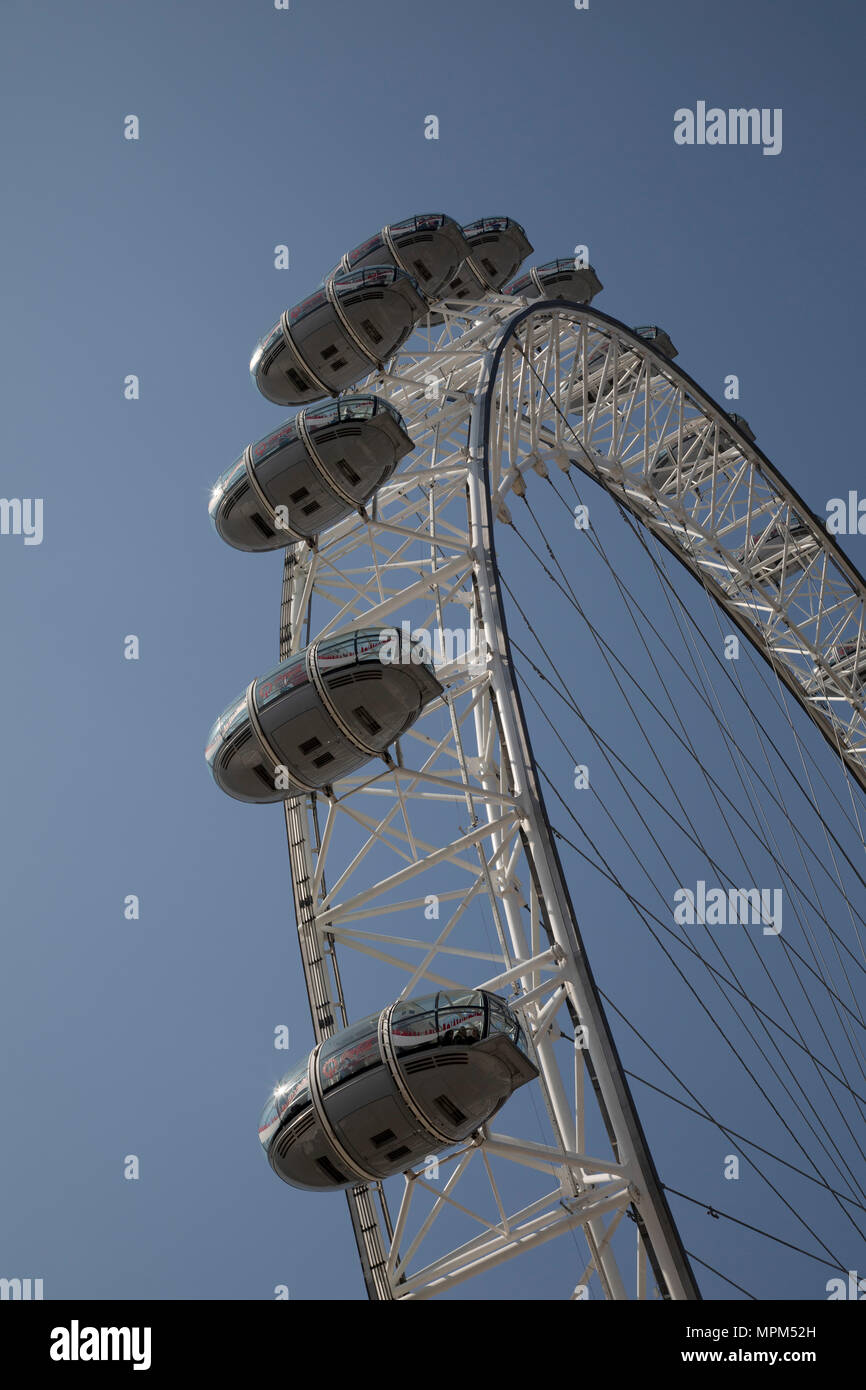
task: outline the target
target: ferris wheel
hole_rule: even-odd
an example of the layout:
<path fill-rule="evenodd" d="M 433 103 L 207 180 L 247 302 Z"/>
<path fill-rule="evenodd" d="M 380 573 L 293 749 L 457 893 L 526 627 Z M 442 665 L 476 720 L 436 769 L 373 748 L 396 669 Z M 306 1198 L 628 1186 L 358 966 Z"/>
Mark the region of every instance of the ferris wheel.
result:
<path fill-rule="evenodd" d="M 312 1049 L 269 1096 L 258 1133 L 275 1173 L 319 1202 L 344 1189 L 370 1299 L 429 1299 L 567 1234 L 585 1241 L 564 1297 L 699 1299 L 699 1286 L 656 1169 L 589 961 L 546 804 L 509 636 L 496 538 L 513 524 L 512 507 L 546 485 L 588 476 L 697 580 L 823 734 L 850 782 L 866 788 L 866 583 L 816 517 L 760 450 L 746 421 L 724 410 L 676 365 L 673 342 L 660 327 L 630 328 L 589 305 L 603 286 L 580 256 L 547 263 L 514 278 L 532 248 L 521 225 L 503 216 L 465 225 L 433 214 L 390 225 L 348 254 L 315 293 L 284 314 L 256 349 L 250 369 L 264 397 L 298 413 L 246 449 L 213 489 L 210 517 L 227 543 L 250 552 L 285 549 L 278 665 L 250 683 L 214 724 L 206 754 L 217 784 L 241 801 L 284 804 L 298 941 L 313 1025 Z M 382 980 L 375 1010 L 358 1017 L 356 981 Z M 584 524 L 575 488 L 574 525 Z"/>

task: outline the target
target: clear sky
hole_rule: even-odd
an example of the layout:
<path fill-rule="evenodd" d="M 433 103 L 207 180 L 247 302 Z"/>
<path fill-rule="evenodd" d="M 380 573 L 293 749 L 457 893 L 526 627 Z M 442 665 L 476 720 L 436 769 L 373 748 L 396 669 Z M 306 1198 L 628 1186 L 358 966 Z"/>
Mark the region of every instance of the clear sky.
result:
<path fill-rule="evenodd" d="M 272 1047 L 274 1026 L 290 1025 L 295 1055 L 309 1048 L 310 1032 L 294 934 L 282 814 L 233 804 L 214 789 L 201 752 L 210 723 L 238 689 L 275 661 L 281 559 L 235 555 L 215 538 L 206 515 L 211 483 L 244 446 L 280 418 L 252 387 L 246 370 L 254 342 L 350 248 L 383 225 L 418 212 L 445 211 L 462 222 L 504 212 L 525 225 L 540 262 L 585 244 L 605 287 L 597 306 L 630 324 L 660 322 L 675 339 L 682 365 L 719 400 L 726 374 L 740 377 L 740 405 L 764 450 L 820 515 L 828 498 L 864 484 L 855 422 L 863 316 L 863 10 L 848 2 L 737 0 L 711 7 L 682 0 L 532 0 L 445 0 L 420 6 L 385 0 L 292 0 L 287 12 L 264 0 L 88 0 L 72 5 L 6 2 L 0 24 L 3 154 L 3 496 L 44 499 L 43 543 L 0 535 L 4 660 L 2 1066 L 0 1276 L 43 1277 L 46 1297 L 269 1299 L 285 1283 L 294 1299 L 363 1297 L 344 1200 L 293 1193 L 269 1173 L 256 1139 L 257 1112 L 287 1058 Z M 774 1145 L 760 1098 L 730 1075 L 722 1053 L 703 1049 L 667 975 L 645 974 L 639 924 L 627 950 L 602 929 L 613 903 L 603 886 L 581 883 L 579 904 L 602 986 L 642 1020 L 737 1129 Z M 664 1179 L 757 1225 L 771 1221 L 755 1175 L 723 1181 L 724 1140 L 692 1129 L 668 1102 L 637 1092 Z M 823 1298 L 827 1274 L 688 1207 L 676 1207 L 688 1247 L 763 1296 Z M 696 105 L 782 109 L 783 150 L 676 145 L 673 112 Z M 573 1243 L 561 1241 L 526 1271 L 515 1261 L 487 1285 L 496 1297 L 563 1297 L 581 1271 Z M 563 653 L 571 678 L 592 710 L 606 708 L 603 664 L 587 643 Z M 635 593 L 645 577 L 638 550 L 602 498 L 597 515 Z M 863 1242 L 821 1208 L 845 1265 L 866 1272 Z M 597 612 L 628 651 L 628 623 L 599 590 Z M 520 571 L 527 608 L 547 602 L 530 568 Z M 855 564 L 866 570 L 866 540 L 845 541 Z M 124 1181 L 124 1156 L 139 1155 L 141 1179 Z M 140 920 L 123 919 L 127 894 L 140 895 Z M 126 635 L 140 638 L 140 660 L 123 660 Z M 140 400 L 124 400 L 126 375 L 140 377 Z M 289 245 L 290 269 L 274 269 L 276 244 Z M 140 139 L 123 139 L 126 115 L 139 116 Z M 695 882 L 701 866 L 683 855 L 682 882 Z M 439 116 L 439 141 L 423 138 L 426 115 Z M 696 796 L 698 781 L 684 767 L 679 785 Z M 705 1274 L 708 1297 L 727 1290 Z"/>

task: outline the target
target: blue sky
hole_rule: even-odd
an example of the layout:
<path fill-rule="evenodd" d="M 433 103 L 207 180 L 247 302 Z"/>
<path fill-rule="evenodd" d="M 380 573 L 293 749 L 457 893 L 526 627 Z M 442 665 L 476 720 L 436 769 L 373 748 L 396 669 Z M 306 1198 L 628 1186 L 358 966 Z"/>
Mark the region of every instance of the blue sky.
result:
<path fill-rule="evenodd" d="M 390 220 L 441 209 L 463 222 L 504 211 L 524 224 L 540 262 L 585 243 L 605 287 L 597 306 L 628 323 L 660 322 L 673 336 L 683 366 L 718 400 L 726 374 L 740 376 L 740 405 L 766 453 L 818 512 L 863 477 L 851 426 L 859 394 L 862 297 L 862 14 L 850 4 L 593 0 L 585 13 L 565 1 L 408 5 L 293 2 L 287 13 L 257 2 L 6 4 L 0 101 L 5 130 L 3 495 L 44 498 L 43 544 L 2 535 L 4 775 L 3 1109 L 1 1275 L 44 1277 L 46 1297 L 267 1299 L 281 1282 L 298 1298 L 362 1297 L 344 1201 L 292 1193 L 269 1174 L 254 1136 L 259 1107 L 286 1060 L 271 1047 L 274 1026 L 289 1023 L 299 1053 L 310 1039 L 293 929 L 282 815 L 232 803 L 214 790 L 201 753 L 212 719 L 249 678 L 275 662 L 281 560 L 235 555 L 215 538 L 206 516 L 210 484 L 243 446 L 280 419 L 253 389 L 246 369 L 254 342 L 350 248 Z M 736 1128 L 774 1142 L 760 1098 L 739 1086 L 722 1051 L 696 1046 L 692 1006 L 678 1001 L 637 928 L 617 939 L 605 928 L 623 914 L 602 885 L 581 881 L 578 897 L 601 984 L 658 1035 Z M 637 1094 L 665 1179 L 757 1224 L 769 1219 L 759 1185 L 721 1179 L 722 1140 L 697 1136 L 677 1110 Z M 677 1208 L 688 1247 L 766 1296 L 823 1298 L 824 1275 L 689 1208 Z M 783 109 L 783 152 L 675 145 L 674 111 L 697 103 Z M 494 1276 L 493 1297 L 562 1297 L 580 1257 L 563 1242 L 525 1271 L 518 1262 Z M 604 670 L 590 644 L 550 627 L 586 707 L 603 715 L 609 704 Z M 597 517 L 634 593 L 644 581 L 639 552 L 603 498 Z M 866 1267 L 862 1243 L 821 1207 L 847 1267 Z M 599 587 L 596 614 L 627 650 L 629 626 Z M 527 607 L 546 602 L 540 578 L 520 570 Z M 573 581 L 593 589 L 592 562 L 578 556 Z M 123 1181 L 125 1154 L 140 1155 L 140 1181 Z M 714 630 L 700 594 L 686 588 L 707 634 Z M 694 800 L 701 784 L 685 766 L 675 774 Z M 290 270 L 273 269 L 275 244 L 290 246 Z M 140 661 L 123 660 L 125 635 L 140 637 Z M 140 116 L 140 140 L 123 140 L 126 114 Z M 855 564 L 866 570 L 866 541 L 846 542 Z M 140 400 L 123 399 L 126 374 L 140 376 Z M 124 921 L 123 899 L 136 893 L 141 920 Z M 440 117 L 440 140 L 423 139 L 428 113 Z M 682 852 L 683 883 L 700 871 Z M 708 1297 L 725 1287 L 707 1275 Z"/>

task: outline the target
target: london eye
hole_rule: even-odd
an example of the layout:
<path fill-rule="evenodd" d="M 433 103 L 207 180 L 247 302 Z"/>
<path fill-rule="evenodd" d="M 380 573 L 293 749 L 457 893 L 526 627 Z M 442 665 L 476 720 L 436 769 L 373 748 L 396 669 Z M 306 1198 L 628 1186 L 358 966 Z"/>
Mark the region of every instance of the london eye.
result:
<path fill-rule="evenodd" d="M 214 484 L 210 520 L 227 545 L 248 553 L 285 550 L 278 646 L 214 723 L 205 752 L 216 784 L 236 800 L 284 806 L 293 912 L 310 1012 L 309 1046 L 264 1101 L 258 1135 L 272 1172 L 314 1204 L 343 1191 L 370 1300 L 429 1300 L 564 1238 L 574 1243 L 574 1271 L 562 1298 L 700 1299 L 707 1276 L 724 1280 L 709 1246 L 686 1248 L 679 1213 L 702 1197 L 676 1188 L 641 1122 L 638 1091 L 648 1087 L 715 1129 L 727 1149 L 754 1157 L 762 1145 L 719 1118 L 599 985 L 592 966 L 599 926 L 581 912 L 584 875 L 595 875 L 671 967 L 671 990 L 654 1009 L 691 1009 L 761 1098 L 781 1140 L 757 1166 L 784 1228 L 757 1232 L 831 1272 L 845 1269 L 834 1223 L 861 1237 L 866 1198 L 857 1175 L 866 1102 L 860 911 L 863 789 L 866 785 L 866 583 L 818 516 L 759 447 L 757 428 L 716 401 L 680 366 L 672 337 L 658 325 L 631 327 L 596 308 L 602 281 L 580 253 L 522 268 L 534 248 L 517 220 L 493 215 L 466 224 L 435 213 L 390 224 L 346 254 L 315 291 L 282 314 L 253 352 L 251 376 L 267 402 L 296 412 L 247 447 Z M 615 735 L 602 733 L 573 681 L 575 633 L 600 651 L 618 696 Z M 593 521 L 603 507 L 644 557 L 655 596 L 626 590 Z M 680 884 L 694 865 L 716 883 L 713 919 L 705 877 L 661 918 L 635 884 Z M 606 575 L 629 621 L 607 633 L 589 616 L 585 592 Z M 825 1231 L 783 1184 L 789 1168 L 834 1210 Z M 624 1038 L 648 1049 L 652 1082 L 623 1060 Z M 661 802 L 639 775 L 640 758 L 655 759 L 667 785 Z M 596 816 L 584 813 L 601 772 L 610 791 Z M 765 865 L 778 866 L 781 889 L 758 889 Z M 681 784 L 662 737 L 692 770 Z M 236 558 L 253 593 L 256 562 Z M 708 823 L 695 821 L 692 777 Z M 785 890 L 785 928 L 771 892 Z M 738 1218 L 704 1203 L 710 1221 Z M 739 642 L 754 671 L 740 677 Z M 718 949 L 721 924 L 738 944 Z"/>

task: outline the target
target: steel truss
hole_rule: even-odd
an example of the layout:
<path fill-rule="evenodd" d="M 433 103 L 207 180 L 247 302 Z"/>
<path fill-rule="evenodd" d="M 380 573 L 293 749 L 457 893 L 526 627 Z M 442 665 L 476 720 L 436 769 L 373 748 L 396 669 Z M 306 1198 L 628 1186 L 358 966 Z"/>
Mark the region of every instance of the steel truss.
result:
<path fill-rule="evenodd" d="M 393 1217 L 381 1186 L 357 1187 L 347 1194 L 368 1293 L 375 1299 L 426 1299 L 566 1232 L 582 1232 L 588 1249 L 574 1297 L 596 1287 L 606 1298 L 700 1297 L 665 1200 L 598 996 L 546 815 L 510 655 L 495 558 L 495 525 L 510 521 L 509 493 L 522 494 L 533 476 L 576 467 L 596 480 L 686 565 L 775 669 L 861 784 L 866 787 L 866 711 L 857 682 L 866 585 L 800 498 L 710 398 L 645 341 L 599 311 L 559 302 L 530 303 L 493 293 L 474 304 L 445 309 L 443 327 L 422 331 L 360 388 L 386 397 L 401 412 L 416 448 L 366 511 L 351 516 L 303 550 L 285 552 L 280 657 L 329 631 L 374 626 L 444 634 L 436 671 L 446 691 L 383 761 L 319 794 L 286 801 L 286 818 L 300 947 L 317 1042 L 350 1021 L 343 982 L 349 961 L 374 961 L 384 983 L 374 1005 L 424 988 L 490 988 L 505 994 L 524 1021 L 539 1071 L 540 1118 L 516 1096 L 497 1122 L 439 1160 L 406 1173 Z M 857 643 L 851 674 L 835 669 L 826 652 L 839 641 Z"/>

